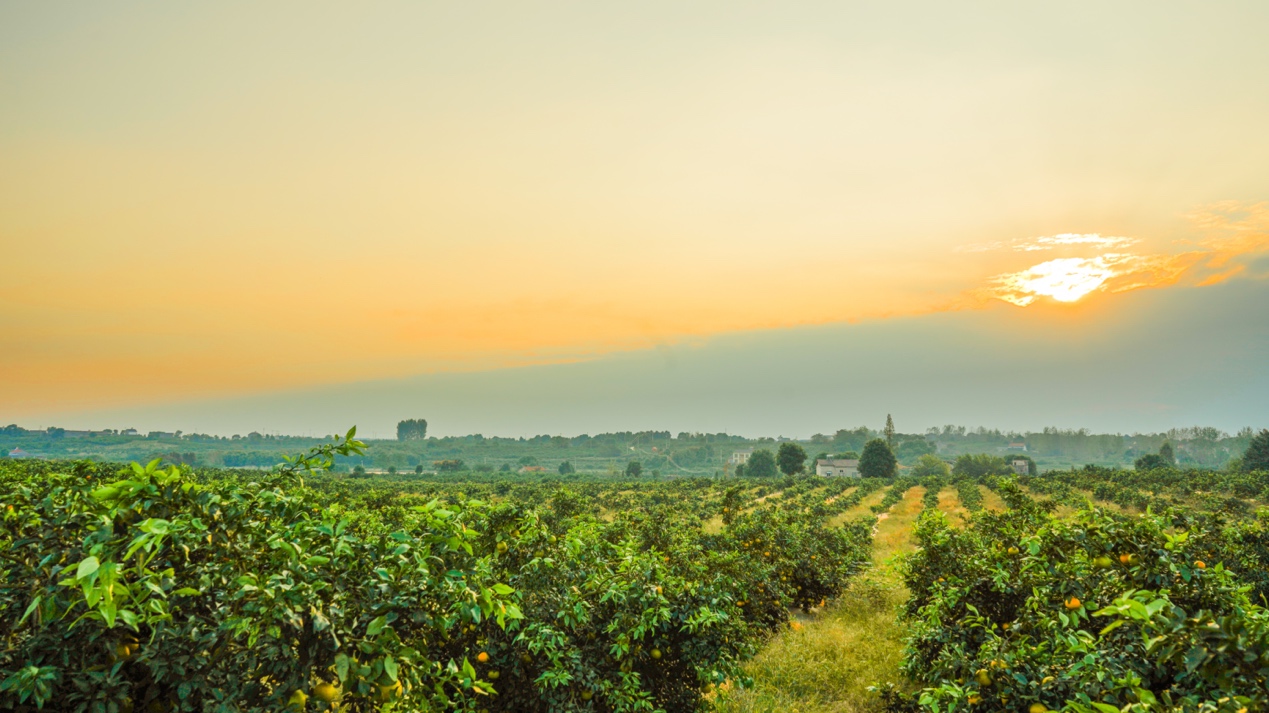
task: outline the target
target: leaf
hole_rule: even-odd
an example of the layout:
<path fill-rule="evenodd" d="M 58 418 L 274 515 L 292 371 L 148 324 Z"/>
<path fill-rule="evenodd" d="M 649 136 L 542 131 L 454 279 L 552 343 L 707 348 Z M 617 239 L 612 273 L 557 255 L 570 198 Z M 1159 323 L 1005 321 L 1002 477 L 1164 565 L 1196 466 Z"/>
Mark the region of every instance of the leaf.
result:
<path fill-rule="evenodd" d="M 515 592 L 514 588 L 502 583 L 498 583 L 493 585 L 492 589 L 499 595 L 509 595 Z"/>
<path fill-rule="evenodd" d="M 305 561 L 305 564 L 309 566 L 317 566 L 324 565 L 330 562 L 330 558 L 328 557 L 317 555 L 308 557 Z"/>
<path fill-rule="evenodd" d="M 1091 705 L 1096 708 L 1096 709 L 1105 713 L 1120 713 L 1120 709 L 1114 706 L 1108 704 L 1097 702 L 1091 702 Z"/>
<path fill-rule="evenodd" d="M 391 655 L 385 657 L 383 664 L 386 673 L 394 682 L 398 680 L 398 665 Z"/>
<path fill-rule="evenodd" d="M 25 611 L 18 624 L 20 626 L 40 604 L 43 596 L 37 595 L 32 601 Z"/>
<path fill-rule="evenodd" d="M 198 589 L 188 587 L 184 587 L 176 590 L 171 594 L 182 596 L 193 596 L 197 595 L 201 593 Z"/>
<path fill-rule="evenodd" d="M 367 636 L 372 637 L 376 636 L 387 626 L 387 620 L 385 616 L 379 616 L 370 622 L 367 628 Z"/>
<path fill-rule="evenodd" d="M 95 556 L 91 556 L 81 561 L 77 569 L 76 578 L 81 579 L 89 577 L 98 571 L 100 564 L 99 560 Z"/>
<path fill-rule="evenodd" d="M 348 655 L 341 653 L 336 655 L 335 660 L 335 666 L 337 675 L 341 683 L 346 681 L 348 677 L 350 662 Z"/>

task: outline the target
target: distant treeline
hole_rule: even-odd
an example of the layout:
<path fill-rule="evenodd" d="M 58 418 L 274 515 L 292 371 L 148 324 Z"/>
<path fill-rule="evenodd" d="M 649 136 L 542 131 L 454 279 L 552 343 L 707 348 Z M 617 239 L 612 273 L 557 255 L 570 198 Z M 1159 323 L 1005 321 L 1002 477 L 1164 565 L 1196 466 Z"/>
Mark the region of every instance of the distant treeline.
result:
<path fill-rule="evenodd" d="M 504 470 L 536 465 L 552 470 L 567 462 L 586 473 L 622 470 L 636 459 L 649 471 L 711 475 L 725 470 L 734 451 L 755 448 L 776 449 L 785 438 L 751 438 L 727 433 L 677 432 L 658 430 L 609 432 L 594 434 L 511 437 L 476 435 L 428 437 L 425 419 L 409 419 L 398 429 L 397 438 L 371 441 L 370 453 L 338 463 L 343 468 L 434 470 L 438 461 L 462 460 L 472 468 Z M 1039 462 L 1042 469 L 1089 464 L 1130 467 L 1140 456 L 1157 453 L 1169 443 L 1179 466 L 1221 468 L 1245 450 L 1254 432 L 1248 427 L 1233 435 L 1212 427 L 1193 427 L 1148 434 L 1098 434 L 1086 429 L 1046 428 L 1035 433 L 948 425 L 916 433 L 890 433 L 864 426 L 798 439 L 810 457 L 859 453 L 870 439 L 887 438 L 900 464 L 911 465 L 923 455 L 932 454 L 952 463 L 959 455 L 1025 453 Z M 76 431 L 62 428 L 28 429 L 11 424 L 0 429 L 0 457 L 79 458 L 120 461 L 162 458 L 169 462 L 230 467 L 268 467 L 277 464 L 280 454 L 308 447 L 324 439 L 252 433 L 228 437 L 176 431 L 139 433 L 135 430 Z"/>

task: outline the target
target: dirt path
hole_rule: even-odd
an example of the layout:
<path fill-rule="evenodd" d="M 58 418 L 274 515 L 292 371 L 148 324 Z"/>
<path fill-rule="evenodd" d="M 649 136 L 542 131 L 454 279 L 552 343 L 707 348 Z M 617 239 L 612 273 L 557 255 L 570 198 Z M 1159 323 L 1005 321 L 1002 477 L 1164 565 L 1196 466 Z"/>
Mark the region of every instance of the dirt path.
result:
<path fill-rule="evenodd" d="M 867 692 L 867 687 L 877 682 L 900 681 L 899 667 L 902 660 L 904 630 L 897 620 L 897 610 L 908 597 L 895 568 L 894 555 L 913 551 L 912 528 L 923 507 L 924 488 L 914 487 L 906 492 L 903 499 L 879 517 L 874 538 L 874 568 L 854 582 L 850 590 L 825 610 L 795 619 L 798 625 L 775 636 L 746 667 L 755 684 L 749 689 L 728 688 L 716 702 L 717 710 L 733 713 L 776 711 L 783 713 L 858 713 L 877 710 L 877 699 Z M 870 513 L 869 507 L 884 498 L 884 490 L 869 496 L 856 508 L 843 514 L 849 517 Z"/>

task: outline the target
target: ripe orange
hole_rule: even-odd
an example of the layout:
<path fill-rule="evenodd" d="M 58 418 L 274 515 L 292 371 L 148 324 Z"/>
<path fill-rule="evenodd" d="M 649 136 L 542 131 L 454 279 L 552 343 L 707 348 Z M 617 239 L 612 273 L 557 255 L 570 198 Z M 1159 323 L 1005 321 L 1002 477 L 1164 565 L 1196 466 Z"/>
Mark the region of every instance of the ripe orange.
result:
<path fill-rule="evenodd" d="M 487 652 L 481 651 L 477 656 L 478 662 L 483 663 L 487 663 L 490 657 Z"/>
<path fill-rule="evenodd" d="M 1195 568 L 1202 570 L 1206 568 L 1206 563 L 1201 560 L 1197 560 L 1194 564 Z"/>
<path fill-rule="evenodd" d="M 332 703 L 338 700 L 339 696 L 339 691 L 337 687 L 327 682 L 321 682 L 312 688 L 314 697 L 323 702 Z"/>
<path fill-rule="evenodd" d="M 1130 564 L 1132 560 L 1132 555 L 1126 553 L 1119 555 L 1119 560 L 1120 564 L 1126 565 Z"/>
<path fill-rule="evenodd" d="M 1072 596 L 1072 597 L 1065 601 L 1065 607 L 1069 610 L 1074 610 L 1079 609 L 1082 605 L 1081 601 L 1076 597 Z"/>

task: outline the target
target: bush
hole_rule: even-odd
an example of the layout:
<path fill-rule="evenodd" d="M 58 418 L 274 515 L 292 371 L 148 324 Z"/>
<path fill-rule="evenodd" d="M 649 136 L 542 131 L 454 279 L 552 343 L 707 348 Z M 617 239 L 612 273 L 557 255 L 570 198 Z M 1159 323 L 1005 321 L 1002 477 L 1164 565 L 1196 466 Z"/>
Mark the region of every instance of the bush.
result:
<path fill-rule="evenodd" d="M 905 582 L 913 594 L 908 606 L 912 624 L 904 672 L 926 688 L 913 699 L 891 701 L 896 710 L 912 704 L 923 710 L 1026 710 L 1032 704 L 1084 713 L 1113 710 L 1261 710 L 1269 701 L 1263 678 L 1264 661 L 1269 661 L 1269 616 L 1249 601 L 1240 582 L 1222 562 L 1233 553 L 1219 523 L 1207 516 L 1161 515 L 1129 518 L 1089 509 L 1066 521 L 1054 518 L 1035 503 L 1014 496 L 1011 512 L 976 514 L 964 531 L 950 527 L 940 512 L 925 512 L 917 525 L 918 551 L 905 563 Z M 1012 494 L 1016 487 L 1003 483 L 1002 494 Z"/>

